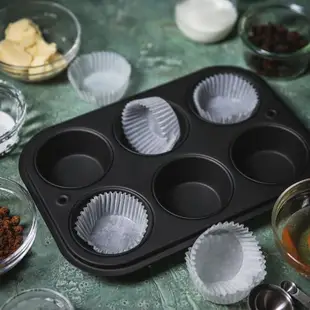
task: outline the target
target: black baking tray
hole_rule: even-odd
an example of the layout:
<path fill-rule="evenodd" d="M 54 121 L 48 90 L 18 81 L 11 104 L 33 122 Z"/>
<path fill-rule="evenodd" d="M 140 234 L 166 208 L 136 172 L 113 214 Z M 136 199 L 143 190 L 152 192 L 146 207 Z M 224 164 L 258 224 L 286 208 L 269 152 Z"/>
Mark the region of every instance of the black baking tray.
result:
<path fill-rule="evenodd" d="M 120 276 L 138 270 L 191 245 L 197 236 L 216 222 L 233 221 L 241 222 L 269 210 L 280 193 L 288 186 L 296 181 L 310 177 L 309 152 L 310 137 L 307 130 L 268 84 L 254 73 L 231 65 L 206 68 L 161 86 L 152 89 L 44 130 L 37 135 L 25 146 L 21 155 L 19 168 L 22 179 L 37 205 L 61 252 L 70 262 L 83 270 L 105 276 Z M 87 201 L 95 195 L 109 190 L 118 190 L 128 192 L 136 196 L 146 205 L 150 221 L 144 240 L 137 248 L 119 255 L 103 255 L 95 252 L 77 236 L 74 230 L 74 223 Z M 121 125 L 121 114 L 124 107 L 131 100 L 155 96 L 161 97 L 170 103 L 178 116 L 181 128 L 181 138 L 173 150 L 164 154 L 153 156 L 141 155 L 131 149 L 124 136 Z M 257 89 L 260 105 L 249 120 L 233 125 L 218 125 L 207 122 L 198 116 L 193 105 L 193 90 L 199 82 L 209 76 L 221 73 L 227 73 L 240 76 L 249 81 Z"/>

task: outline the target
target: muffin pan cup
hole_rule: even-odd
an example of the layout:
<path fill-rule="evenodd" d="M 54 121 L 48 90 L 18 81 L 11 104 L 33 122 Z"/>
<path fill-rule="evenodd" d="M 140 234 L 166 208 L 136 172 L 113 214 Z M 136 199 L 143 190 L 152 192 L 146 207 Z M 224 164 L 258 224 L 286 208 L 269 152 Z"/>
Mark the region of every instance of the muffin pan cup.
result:
<path fill-rule="evenodd" d="M 154 97 L 145 99 L 132 101 L 125 105 L 122 115 L 122 125 L 123 131 L 128 141 L 137 152 L 148 155 L 156 155 L 167 152 L 173 149 L 180 136 L 180 128 L 177 116 L 169 103 L 159 98 Z"/>
<path fill-rule="evenodd" d="M 73 264 L 86 271 L 105 276 L 120 276 L 147 266 L 165 257 L 190 246 L 200 234 L 215 223 L 227 221 L 241 222 L 269 210 L 280 193 L 289 185 L 299 180 L 310 177 L 309 152 L 310 137 L 308 131 L 267 83 L 252 72 L 237 67 L 221 66 L 204 69 L 164 85 L 155 88 L 44 130 L 33 138 L 25 147 L 20 158 L 20 174 L 64 256 Z M 126 193 L 138 199 L 143 205 L 147 213 L 148 224 L 142 241 L 131 250 L 118 254 L 98 253 L 78 236 L 74 228 L 78 217 L 83 209 L 94 196 L 114 191 Z M 180 138 L 171 151 L 158 155 L 142 155 L 131 148 L 122 130 L 121 117 L 124 108 L 128 102 L 149 97 L 160 97 L 170 104 L 178 117 L 180 128 Z M 203 119 L 196 111 L 193 100 L 193 93 L 199 82 L 217 74 L 232 74 L 242 77 L 255 87 L 259 98 L 259 104 L 250 118 L 238 124 L 213 124 Z"/>
<path fill-rule="evenodd" d="M 193 94 L 194 104 L 199 115 L 206 120 L 212 123 L 219 124 L 235 124 L 247 120 L 255 111 L 259 101 L 257 93 L 254 87 L 246 80 L 233 74 L 215 74 L 215 75 L 207 78 L 203 81 L 201 81 L 195 89 Z"/>
<path fill-rule="evenodd" d="M 75 229 L 79 237 L 89 244 L 97 253 L 112 254 L 120 254 L 130 250 L 139 245 L 144 236 L 148 225 L 147 212 L 141 202 L 133 196 L 126 193 L 113 191 L 98 195 L 91 199 L 90 201 L 79 215 L 75 224 Z"/>

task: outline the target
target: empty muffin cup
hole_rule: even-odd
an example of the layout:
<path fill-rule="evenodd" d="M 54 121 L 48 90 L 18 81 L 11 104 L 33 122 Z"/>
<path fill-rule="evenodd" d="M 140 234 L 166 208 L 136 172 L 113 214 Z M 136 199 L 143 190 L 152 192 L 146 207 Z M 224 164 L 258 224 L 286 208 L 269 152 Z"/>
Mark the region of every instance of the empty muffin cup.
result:
<path fill-rule="evenodd" d="M 117 101 L 123 97 L 128 87 L 131 73 L 131 67 L 127 60 L 122 56 L 114 52 L 94 52 L 92 53 L 83 55 L 77 58 L 70 66 L 68 72 L 68 78 L 81 99 L 91 103 L 95 103 L 101 106 L 105 106 Z"/>
<path fill-rule="evenodd" d="M 230 200 L 233 194 L 233 184 L 232 179 L 228 171 L 222 164 L 211 158 L 199 156 L 189 156 L 181 158 L 175 159 L 159 169 L 155 176 L 153 184 L 154 195 L 161 206 L 166 210 L 174 215 L 189 219 L 200 219 L 209 217 L 220 212 L 229 205 Z"/>
<path fill-rule="evenodd" d="M 44 180 L 56 186 L 67 188 L 80 188 L 91 185 L 99 180 L 108 172 L 113 160 L 113 154 L 110 146 L 106 139 L 95 131 L 79 128 L 73 128 L 57 134 L 46 141 L 37 151 L 35 159 L 35 165 L 38 173 Z"/>
<path fill-rule="evenodd" d="M 255 238 L 249 230 L 242 225 L 225 222 L 213 226 L 204 232 L 195 242 L 186 254 L 186 265 L 193 283 L 196 288 L 202 295 L 207 300 L 217 304 L 231 304 L 236 303 L 247 297 L 253 287 L 262 282 L 266 274 L 265 259 Z"/>
<path fill-rule="evenodd" d="M 289 129 L 278 126 L 260 126 L 251 128 L 240 135 L 235 141 L 231 149 L 231 159 L 237 169 L 245 176 L 255 181 L 268 184 L 282 184 L 294 181 L 298 176 L 302 174 L 307 164 L 309 156 L 308 146 L 298 134 Z"/>
<path fill-rule="evenodd" d="M 138 246 L 145 235 L 148 225 L 148 215 L 145 207 L 142 202 L 132 195 L 124 192 L 107 192 L 93 197 L 80 214 L 75 225 L 75 229 L 79 237 L 90 245 L 97 253 L 106 254 L 120 254 L 128 251 Z"/>
<path fill-rule="evenodd" d="M 258 94 L 253 85 L 242 77 L 232 74 L 226 73 L 228 74 L 217 74 L 207 78 L 199 83 L 194 90 L 193 98 L 195 107 L 200 117 L 210 122 L 220 124 L 232 124 L 239 123 L 248 119 L 252 116 L 258 106 L 259 100 Z"/>
<path fill-rule="evenodd" d="M 161 98 L 157 97 L 151 97 L 149 98 L 140 99 L 128 102 L 122 113 L 122 126 L 126 137 L 128 141 L 135 150 L 141 154 L 153 155 L 160 154 L 171 151 L 180 137 L 180 127 L 177 115 L 176 114 L 170 104 Z"/>

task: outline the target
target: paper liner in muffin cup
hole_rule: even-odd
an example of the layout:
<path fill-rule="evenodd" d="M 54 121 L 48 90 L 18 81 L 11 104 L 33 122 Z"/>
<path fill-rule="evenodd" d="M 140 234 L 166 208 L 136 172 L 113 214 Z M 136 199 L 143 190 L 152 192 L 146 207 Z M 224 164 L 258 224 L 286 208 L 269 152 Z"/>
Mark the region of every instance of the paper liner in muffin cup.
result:
<path fill-rule="evenodd" d="M 259 100 L 258 93 L 253 85 L 242 77 L 232 74 L 217 74 L 207 78 L 198 84 L 194 91 L 193 98 L 195 107 L 199 115 L 206 120 L 213 123 L 222 124 L 230 124 L 239 123 L 246 120 L 252 116 L 258 106 Z"/>
<path fill-rule="evenodd" d="M 101 106 L 105 106 L 121 99 L 124 95 L 128 87 L 131 73 L 131 67 L 127 60 L 122 56 L 114 52 L 107 51 L 105 52 L 95 52 L 78 57 L 70 66 L 68 70 L 68 79 L 81 99 L 90 103 L 94 103 Z"/>
<path fill-rule="evenodd" d="M 266 273 L 265 259 L 262 253 L 258 243 L 252 233 L 242 225 L 225 222 L 213 226 L 204 232 L 196 241 L 186 254 L 185 259 L 187 268 L 193 283 L 196 288 L 202 295 L 207 300 L 217 304 L 231 304 L 236 303 L 247 297 L 253 287 L 254 287 L 264 280 Z"/>
<path fill-rule="evenodd" d="M 124 133 L 128 141 L 135 150 L 140 153 L 152 155 L 164 153 L 172 150 L 176 143 L 180 137 L 180 127 L 178 118 L 174 111 L 168 102 L 159 97 L 150 97 L 148 98 L 140 99 L 129 102 L 125 107 L 122 113 L 122 125 Z"/>
<path fill-rule="evenodd" d="M 132 195 L 122 192 L 108 192 L 103 194 L 93 197 L 80 214 L 75 224 L 75 229 L 79 237 L 90 245 L 96 252 L 104 254 L 119 254 L 131 250 L 140 244 L 146 232 L 148 225 L 148 215 L 145 207 L 142 202 Z"/>

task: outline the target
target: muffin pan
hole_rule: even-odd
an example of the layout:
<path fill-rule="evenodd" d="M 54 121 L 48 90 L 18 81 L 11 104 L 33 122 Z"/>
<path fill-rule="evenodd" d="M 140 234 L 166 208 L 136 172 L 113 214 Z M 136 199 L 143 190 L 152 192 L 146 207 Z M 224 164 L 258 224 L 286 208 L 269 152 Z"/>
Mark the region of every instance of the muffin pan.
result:
<path fill-rule="evenodd" d="M 105 276 L 117 276 L 130 273 L 192 245 L 194 240 L 209 227 L 216 223 L 228 220 L 241 222 L 269 210 L 277 197 L 286 187 L 295 181 L 310 177 L 309 152 L 310 137 L 307 130 L 286 106 L 268 84 L 254 73 L 237 67 L 221 66 L 206 68 L 179 79 L 44 130 L 33 138 L 25 147 L 20 158 L 20 174 L 64 256 L 73 264 L 86 271 Z M 172 149 L 157 155 L 141 154 L 134 150 L 126 139 L 122 124 L 122 113 L 129 102 L 156 97 L 168 102 L 178 119 L 179 137 Z M 194 92 L 206 80 L 220 81 L 224 79 L 227 84 L 233 75 L 239 82 L 228 91 L 203 94 L 200 106 L 211 115 L 208 110 L 209 103 L 228 104 L 225 96 L 229 96 L 229 101 L 247 111 L 247 117 L 235 118 L 233 122 L 216 123 L 203 117 L 196 108 Z M 99 230 L 106 242 L 92 236 L 93 230 L 98 234 L 97 219 L 110 229 L 108 234 Z M 238 94 L 240 79 L 252 86 Z M 245 108 L 245 97 L 253 107 L 251 112 Z M 95 202 L 101 207 L 100 212 L 95 209 L 88 211 Z M 138 214 L 132 214 L 134 205 L 139 206 Z M 81 217 L 87 211 L 90 222 Z M 98 251 L 93 241 L 104 248 Z M 113 227 L 118 229 L 113 236 Z M 77 229 L 80 224 L 81 229 L 79 235 Z M 239 111 L 233 108 L 231 114 Z M 225 109 L 225 120 L 228 113 Z M 117 197 L 123 197 L 121 202 Z"/>

